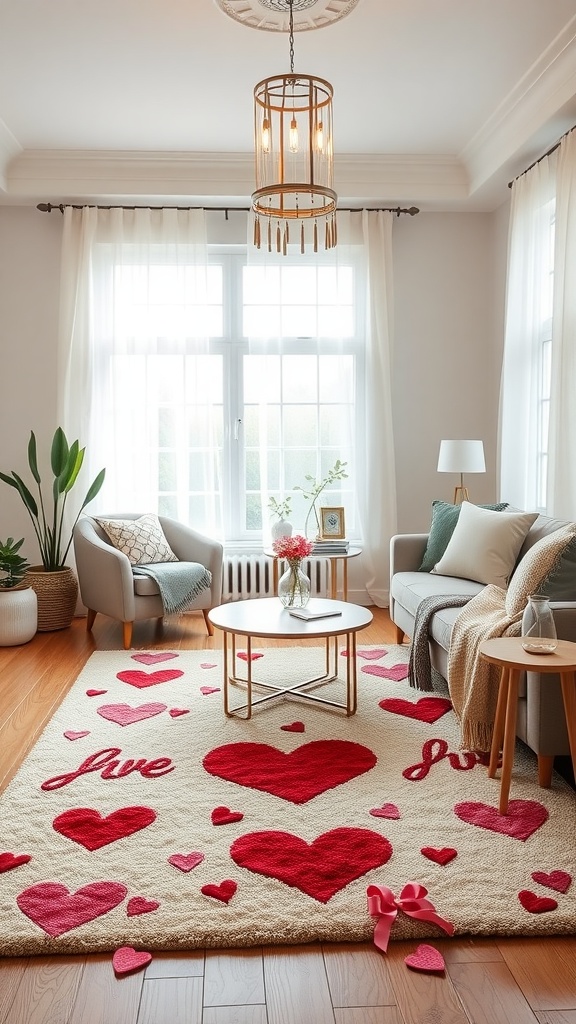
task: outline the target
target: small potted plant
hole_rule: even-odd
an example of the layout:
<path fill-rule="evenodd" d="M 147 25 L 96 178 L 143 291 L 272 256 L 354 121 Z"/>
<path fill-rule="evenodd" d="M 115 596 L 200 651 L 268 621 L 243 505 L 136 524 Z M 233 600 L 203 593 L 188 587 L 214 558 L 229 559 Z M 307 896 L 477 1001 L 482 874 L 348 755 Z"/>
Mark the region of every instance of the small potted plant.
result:
<path fill-rule="evenodd" d="M 293 528 L 288 519 L 291 513 L 291 496 L 288 496 L 279 501 L 275 497 L 271 497 L 268 503 L 268 507 L 272 516 L 276 517 L 276 521 L 272 525 L 271 530 L 272 540 L 274 541 L 284 536 L 291 536 Z"/>
<path fill-rule="evenodd" d="M 42 562 L 41 566 L 32 566 L 26 574 L 38 598 L 38 629 L 48 631 L 64 628 L 70 625 L 74 614 L 78 590 L 78 583 L 74 571 L 65 564 L 72 541 L 74 527 L 83 509 L 98 493 L 104 481 L 105 469 L 100 471 L 90 486 L 70 527 L 65 514 L 68 497 L 77 480 L 84 460 L 85 448 L 80 448 L 77 440 L 69 444 L 62 429 L 58 427 L 52 440 L 50 462 L 53 479 L 51 487 L 51 504 L 45 499 L 38 467 L 36 436 L 32 431 L 28 445 L 28 464 L 38 492 L 38 501 L 23 479 L 13 470 L 10 474 L 0 473 L 0 479 L 18 492 L 31 519 L 38 543 Z"/>
<path fill-rule="evenodd" d="M 26 580 L 25 575 L 29 567 L 27 560 L 18 553 L 24 542 L 24 538 L 17 541 L 10 537 L 4 542 L 0 542 L 0 646 L 11 646 L 26 643 L 35 635 L 37 628 L 37 598 L 34 591 Z"/>

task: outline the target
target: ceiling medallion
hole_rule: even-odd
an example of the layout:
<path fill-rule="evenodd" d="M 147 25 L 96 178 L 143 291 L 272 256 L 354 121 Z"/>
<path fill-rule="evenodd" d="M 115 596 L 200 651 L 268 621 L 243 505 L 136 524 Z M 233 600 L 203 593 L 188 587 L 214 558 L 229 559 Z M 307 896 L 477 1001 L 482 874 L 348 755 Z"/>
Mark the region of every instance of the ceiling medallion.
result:
<path fill-rule="evenodd" d="M 223 12 L 233 19 L 249 27 L 268 31 L 289 32 L 289 21 L 286 0 L 214 0 Z M 360 0 L 294 0 L 294 31 L 304 31 L 324 27 L 340 20 L 350 13 Z"/>

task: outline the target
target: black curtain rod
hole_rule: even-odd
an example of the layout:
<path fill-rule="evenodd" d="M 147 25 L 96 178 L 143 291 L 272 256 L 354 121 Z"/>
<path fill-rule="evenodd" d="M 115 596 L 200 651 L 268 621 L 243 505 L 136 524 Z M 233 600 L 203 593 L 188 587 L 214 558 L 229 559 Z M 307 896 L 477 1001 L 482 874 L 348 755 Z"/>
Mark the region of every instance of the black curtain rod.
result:
<path fill-rule="evenodd" d="M 227 220 L 230 212 L 251 212 L 251 208 L 221 207 L 168 207 L 108 205 L 86 204 L 63 204 L 39 203 L 36 208 L 40 211 L 50 213 L 57 209 L 62 215 L 66 207 L 74 209 L 82 209 L 86 207 L 109 210 L 116 209 L 136 210 L 141 209 L 173 209 L 185 211 L 195 209 L 203 209 L 207 212 L 223 212 Z M 368 212 L 393 212 L 398 218 L 402 214 L 413 216 L 419 213 L 419 208 L 414 207 L 406 208 L 396 207 L 392 208 L 386 207 L 379 207 L 375 208 L 366 208 Z M 362 212 L 363 208 L 338 207 L 337 211 L 350 212 Z"/>
<path fill-rule="evenodd" d="M 508 188 L 511 188 L 517 180 L 526 174 L 536 166 L 544 159 L 554 153 L 559 147 L 564 138 L 566 138 L 576 127 L 574 126 L 566 131 L 556 143 L 523 171 L 521 172 L 513 179 L 508 184 Z"/>

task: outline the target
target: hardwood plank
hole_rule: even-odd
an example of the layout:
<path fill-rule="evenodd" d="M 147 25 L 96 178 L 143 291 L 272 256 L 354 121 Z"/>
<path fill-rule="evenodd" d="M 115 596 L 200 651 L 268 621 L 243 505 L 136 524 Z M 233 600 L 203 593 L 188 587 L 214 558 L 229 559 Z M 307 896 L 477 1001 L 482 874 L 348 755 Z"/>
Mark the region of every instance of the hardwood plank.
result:
<path fill-rule="evenodd" d="M 503 956 L 510 970 L 533 1010 L 557 1010 L 576 1009 L 576 937 L 551 937 L 544 942 L 530 938 L 510 940 L 501 947 Z"/>
<path fill-rule="evenodd" d="M 334 1012 L 335 1020 L 335 1024 L 404 1024 L 403 1020 L 397 1007 L 367 1007 L 345 1008 L 335 1008 Z"/>
<path fill-rule="evenodd" d="M 265 1005 L 252 1005 L 248 1006 L 238 1006 L 205 1008 L 203 1013 L 202 1024 L 268 1024 L 266 1009 Z"/>
<path fill-rule="evenodd" d="M 494 1020 L 501 1024 L 535 1024 L 536 1018 L 505 963 L 453 963 L 449 965 L 448 972 L 457 993 L 470 1019 L 476 1024 L 493 1024 Z"/>
<path fill-rule="evenodd" d="M 404 1024 L 421 1024 L 428 1021 L 440 1024 L 470 1024 L 469 1018 L 464 1011 L 447 973 L 440 975 L 411 970 L 404 962 L 404 957 L 413 952 L 417 946 L 417 942 L 393 942 L 389 944 L 387 956 L 389 971 L 397 1005 Z"/>
<path fill-rule="evenodd" d="M 309 945 L 292 946 L 287 950 L 281 947 L 266 947 L 263 954 L 268 1016 L 268 1024 L 334 1024 L 334 1018 L 324 963 L 320 947 Z"/>
<path fill-rule="evenodd" d="M 204 993 L 203 1002 L 205 1007 L 218 1006 L 227 1006 L 265 1003 L 262 949 L 235 950 L 228 953 L 211 950 L 206 951 L 204 978 Z"/>
<path fill-rule="evenodd" d="M 87 958 L 75 1002 L 67 1024 L 137 1024 L 138 1009 L 144 980 L 143 972 L 116 978 L 112 965 L 112 957 L 108 954 L 98 955 Z"/>
<path fill-rule="evenodd" d="M 378 952 L 373 944 L 357 943 L 344 943 L 336 945 L 323 945 L 323 954 L 333 1007 L 361 1007 L 394 1005 L 395 999 L 390 980 L 385 956 Z"/>
<path fill-rule="evenodd" d="M 447 963 L 471 963 L 494 962 L 502 961 L 503 957 L 498 944 L 497 939 L 477 937 L 473 938 L 463 938 L 454 939 L 434 939 L 434 945 L 442 954 Z"/>
<path fill-rule="evenodd" d="M 576 1024 L 576 1010 L 566 1010 L 562 1011 L 548 1011 L 536 1012 L 535 1016 L 539 1023 L 540 1024 Z"/>
<path fill-rule="evenodd" d="M 183 954 L 172 953 L 161 953 L 155 952 L 153 959 L 146 969 L 145 976 L 146 981 L 157 978 L 198 977 L 202 977 L 204 973 L 204 950 L 195 950 Z"/>
<path fill-rule="evenodd" d="M 176 978 L 145 980 L 142 990 L 141 1003 L 136 1024 L 202 1024 L 202 979 L 198 977 L 180 977 Z"/>
<path fill-rule="evenodd" d="M 4 959 L 0 958 L 0 1024 L 5 1024 L 9 1019 L 10 1010 L 20 984 L 24 976 L 30 959 L 23 957 L 11 957 Z"/>
<path fill-rule="evenodd" d="M 10 1010 L 8 1019 L 11 1024 L 67 1024 L 80 983 L 85 964 L 85 957 L 42 957 L 31 958 Z"/>

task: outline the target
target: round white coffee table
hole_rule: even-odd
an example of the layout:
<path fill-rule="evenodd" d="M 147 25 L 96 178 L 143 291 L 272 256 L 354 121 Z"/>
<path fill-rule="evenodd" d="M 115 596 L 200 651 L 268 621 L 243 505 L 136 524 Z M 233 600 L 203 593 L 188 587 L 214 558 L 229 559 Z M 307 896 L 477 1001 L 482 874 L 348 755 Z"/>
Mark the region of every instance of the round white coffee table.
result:
<path fill-rule="evenodd" d="M 279 697 L 286 698 L 294 697 L 345 710 L 348 717 L 357 711 L 356 633 L 371 624 L 373 616 L 369 609 L 346 602 L 315 598 L 310 600 L 307 610 L 328 613 L 327 617 L 305 621 L 294 616 L 276 598 L 233 602 L 213 608 L 207 615 L 213 625 L 223 632 L 223 676 L 224 710 L 227 717 L 243 717 L 250 720 L 253 707 Z M 326 661 L 325 674 L 285 687 L 263 681 L 252 682 L 252 641 L 254 637 L 294 641 L 301 639 L 324 638 Z M 338 636 L 345 636 L 348 655 L 346 662 L 346 702 L 339 702 L 308 692 L 308 688 L 333 681 L 338 675 Z M 229 672 L 229 654 L 232 666 L 236 666 L 236 639 L 239 635 L 246 640 L 247 674 L 244 680 Z M 246 703 L 232 709 L 229 701 L 231 685 L 242 686 L 246 691 Z M 253 687 L 271 691 L 253 699 Z"/>

